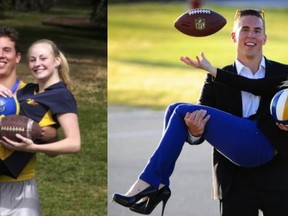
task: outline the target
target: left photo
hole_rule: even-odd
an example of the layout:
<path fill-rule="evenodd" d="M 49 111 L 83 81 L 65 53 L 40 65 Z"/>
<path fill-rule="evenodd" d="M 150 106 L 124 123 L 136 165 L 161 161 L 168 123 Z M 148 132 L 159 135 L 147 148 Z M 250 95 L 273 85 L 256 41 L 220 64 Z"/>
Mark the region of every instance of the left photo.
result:
<path fill-rule="evenodd" d="M 106 198 L 107 188 L 107 0 L 89 1 L 45 1 L 35 0 L 13 1 L 8 0 L 0 2 L 0 131 L 0 216 L 82 216 L 107 216 Z"/>

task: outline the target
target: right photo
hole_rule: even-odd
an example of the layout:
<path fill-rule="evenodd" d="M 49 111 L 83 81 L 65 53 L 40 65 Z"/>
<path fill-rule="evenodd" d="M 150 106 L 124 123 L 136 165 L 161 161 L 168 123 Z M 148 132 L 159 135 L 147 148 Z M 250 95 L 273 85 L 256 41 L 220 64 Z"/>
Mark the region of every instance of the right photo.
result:
<path fill-rule="evenodd" d="M 132 1 L 110 0 L 108 4 L 108 201 L 108 216 L 153 215 L 169 216 L 180 215 L 209 216 L 282 216 L 288 213 L 288 107 L 288 68 L 286 52 L 288 43 L 284 34 L 280 34 L 279 29 L 285 33 L 288 27 L 284 24 L 288 17 L 288 3 L 281 1 L 239 1 L 233 2 L 226 0 L 140 1 Z"/>

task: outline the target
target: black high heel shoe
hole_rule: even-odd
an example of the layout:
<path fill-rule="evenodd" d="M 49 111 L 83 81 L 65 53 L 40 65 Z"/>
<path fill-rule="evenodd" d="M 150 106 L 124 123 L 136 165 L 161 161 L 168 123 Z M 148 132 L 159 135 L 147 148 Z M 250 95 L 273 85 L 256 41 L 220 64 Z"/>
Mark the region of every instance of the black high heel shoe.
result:
<path fill-rule="evenodd" d="M 119 204 L 120 204 L 126 207 L 130 207 L 132 206 L 138 201 L 142 198 L 145 197 L 147 197 L 154 196 L 152 195 L 158 193 L 158 190 L 152 186 L 149 186 L 149 187 L 145 189 L 137 194 L 133 196 L 126 196 L 119 194 L 114 194 L 113 196 L 113 200 Z"/>
<path fill-rule="evenodd" d="M 166 204 L 171 195 L 171 191 L 169 187 L 167 186 L 165 186 L 159 190 L 158 189 L 158 193 L 156 193 L 149 197 L 148 198 L 146 201 L 138 203 L 136 203 L 130 207 L 130 210 L 142 214 L 146 214 L 146 215 L 150 214 L 161 201 L 163 202 L 162 208 L 162 212 L 161 216 L 163 216 Z"/>

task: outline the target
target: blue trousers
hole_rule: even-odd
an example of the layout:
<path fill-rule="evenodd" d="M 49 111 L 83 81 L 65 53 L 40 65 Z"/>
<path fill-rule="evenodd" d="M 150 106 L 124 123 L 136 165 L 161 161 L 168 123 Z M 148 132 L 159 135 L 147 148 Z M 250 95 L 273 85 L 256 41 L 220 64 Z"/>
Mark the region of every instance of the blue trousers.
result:
<path fill-rule="evenodd" d="M 201 109 L 207 110 L 207 114 L 211 116 L 205 127 L 204 138 L 216 149 L 235 164 L 244 167 L 255 167 L 270 161 L 274 155 L 274 150 L 268 139 L 264 135 L 258 128 L 256 121 L 245 118 L 238 117 L 229 113 L 209 107 L 201 105 L 196 105 L 184 103 L 176 103 L 171 105 L 167 108 L 164 120 L 164 129 L 162 137 L 158 146 L 139 177 L 142 180 L 157 188 L 160 183 L 167 185 L 170 185 L 169 178 L 173 172 L 177 160 L 181 152 L 188 135 L 188 130 L 184 120 L 185 113 Z"/>

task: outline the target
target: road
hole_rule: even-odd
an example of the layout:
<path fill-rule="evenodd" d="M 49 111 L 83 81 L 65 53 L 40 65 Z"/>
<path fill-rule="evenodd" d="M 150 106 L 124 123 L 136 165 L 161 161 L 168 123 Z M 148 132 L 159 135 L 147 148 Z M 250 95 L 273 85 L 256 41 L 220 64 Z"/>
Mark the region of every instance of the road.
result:
<path fill-rule="evenodd" d="M 157 146 L 162 132 L 162 120 L 164 115 L 164 111 L 156 111 L 145 109 L 121 107 L 115 107 L 109 107 L 108 123 L 109 141 L 108 151 L 108 216 L 126 216 L 139 215 L 132 212 L 127 208 L 121 206 L 111 201 L 112 193 L 125 193 L 132 184 L 137 179 L 138 175 L 145 165 L 149 157 Z M 186 216 L 212 216 L 219 215 L 218 210 L 218 201 L 211 200 L 211 154 L 212 150 L 208 143 L 204 143 L 198 146 L 185 145 L 176 165 L 175 171 L 171 179 L 171 185 L 172 195 L 167 204 L 165 212 L 165 216 L 173 216 L 177 215 Z M 161 211 L 160 203 L 150 216 L 159 216 Z"/>

